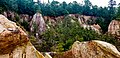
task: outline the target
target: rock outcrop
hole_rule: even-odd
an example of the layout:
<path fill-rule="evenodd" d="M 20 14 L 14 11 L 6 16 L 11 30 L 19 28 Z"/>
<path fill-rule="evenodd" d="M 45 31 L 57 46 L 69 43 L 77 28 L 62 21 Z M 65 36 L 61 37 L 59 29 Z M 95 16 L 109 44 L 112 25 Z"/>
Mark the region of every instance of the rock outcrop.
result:
<path fill-rule="evenodd" d="M 32 20 L 32 16 L 31 16 L 27 14 L 21 14 L 19 15 L 20 19 L 21 20 L 19 20 L 22 24 L 24 21 L 29 22 Z"/>
<path fill-rule="evenodd" d="M 13 22 L 8 20 L 5 16 L 1 15 L 0 16 L 0 58 L 44 58 L 40 52 L 38 52 L 30 42 L 26 33 L 19 27 Z"/>
<path fill-rule="evenodd" d="M 44 31 L 45 31 L 45 22 L 41 14 L 40 13 L 36 13 L 33 17 L 33 19 L 32 19 L 30 24 L 31 28 L 30 27 L 31 32 L 36 32 L 40 34 Z M 35 24 L 36 26 L 36 31 L 35 28 Z"/>
<path fill-rule="evenodd" d="M 120 58 L 120 53 L 116 48 L 116 47 L 111 44 L 101 41 L 96 40 L 92 40 L 94 41 L 82 42 L 77 41 L 72 45 L 72 49 L 68 51 L 63 54 L 63 57 L 60 58 Z"/>
<path fill-rule="evenodd" d="M 97 24 L 95 24 L 96 17 L 95 19 L 95 17 L 87 16 L 79 16 L 78 19 L 79 22 L 81 27 L 83 27 L 85 29 L 91 30 L 89 29 L 96 31 L 99 35 L 101 32 L 101 27 Z M 91 20 L 92 19 L 94 20 Z"/>
<path fill-rule="evenodd" d="M 45 53 L 45 58 L 53 58 L 48 54 L 50 53 Z"/>
<path fill-rule="evenodd" d="M 109 25 L 108 29 L 108 33 L 116 35 L 120 35 L 120 21 L 114 20 L 113 19 Z"/>

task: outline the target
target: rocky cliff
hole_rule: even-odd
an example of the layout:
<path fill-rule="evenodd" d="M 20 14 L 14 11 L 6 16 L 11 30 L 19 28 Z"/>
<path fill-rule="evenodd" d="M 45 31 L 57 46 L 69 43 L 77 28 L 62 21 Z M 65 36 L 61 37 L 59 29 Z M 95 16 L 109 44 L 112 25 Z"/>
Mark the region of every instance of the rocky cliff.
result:
<path fill-rule="evenodd" d="M 101 27 L 97 24 L 95 23 L 96 17 L 88 16 L 84 16 L 82 15 L 78 17 L 78 20 L 80 24 L 80 26 L 84 28 L 85 29 L 91 30 L 90 29 L 95 31 L 100 34 L 101 32 Z"/>
<path fill-rule="evenodd" d="M 116 47 L 111 44 L 101 41 L 96 40 L 92 40 L 94 41 L 82 42 L 77 41 L 72 45 L 72 49 L 66 52 L 60 57 L 58 58 L 120 58 L 120 53 L 116 48 Z"/>
<path fill-rule="evenodd" d="M 43 33 L 41 32 L 45 31 L 45 22 L 42 16 L 42 14 L 38 13 L 36 13 L 33 17 L 33 19 L 31 21 L 30 27 L 31 26 L 30 30 L 33 31 L 37 32 L 38 33 Z M 38 26 L 37 27 L 37 30 L 35 31 L 34 27 L 35 29 L 34 25 Z"/>
<path fill-rule="evenodd" d="M 1 15 L 0 16 L 0 58 L 44 58 L 40 52 L 38 52 L 30 42 L 28 38 L 26 33 L 19 27 L 13 22 L 8 20 L 5 16 Z"/>
<path fill-rule="evenodd" d="M 113 19 L 109 25 L 108 29 L 108 33 L 118 35 L 120 35 L 120 21 L 114 20 Z"/>

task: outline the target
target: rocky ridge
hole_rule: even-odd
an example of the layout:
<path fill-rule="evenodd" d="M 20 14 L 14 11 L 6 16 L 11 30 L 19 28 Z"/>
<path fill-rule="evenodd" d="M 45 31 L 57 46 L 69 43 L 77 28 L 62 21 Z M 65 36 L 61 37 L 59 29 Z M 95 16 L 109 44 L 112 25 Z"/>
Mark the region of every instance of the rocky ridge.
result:
<path fill-rule="evenodd" d="M 116 47 L 111 44 L 110 44 L 106 42 L 95 40 L 92 41 L 82 42 L 77 41 L 73 43 L 75 44 L 73 44 L 71 50 L 64 52 L 62 56 L 58 57 L 61 58 L 120 58 L 120 53 L 116 48 Z"/>
<path fill-rule="evenodd" d="M 120 35 L 120 21 L 114 20 L 112 20 L 109 25 L 108 28 L 108 33 L 118 35 Z"/>
<path fill-rule="evenodd" d="M 1 15 L 0 16 L 0 58 L 44 58 L 41 53 L 36 50 L 32 44 L 31 44 L 27 35 L 21 28 L 16 25 L 17 24 L 13 22 L 8 20 L 5 16 Z"/>

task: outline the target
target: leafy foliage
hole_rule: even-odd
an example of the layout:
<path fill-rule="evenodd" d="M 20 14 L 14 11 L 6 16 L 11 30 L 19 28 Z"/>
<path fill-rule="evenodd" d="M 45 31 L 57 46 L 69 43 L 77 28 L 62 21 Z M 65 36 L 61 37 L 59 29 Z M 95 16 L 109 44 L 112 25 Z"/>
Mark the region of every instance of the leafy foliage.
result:
<path fill-rule="evenodd" d="M 107 7 L 99 7 L 96 5 L 92 5 L 92 3 L 88 0 L 84 0 L 84 4 L 77 3 L 76 1 L 71 2 L 73 3 L 69 3 L 63 2 L 61 3 L 57 1 L 53 1 L 50 3 L 36 3 L 32 1 L 34 0 L 0 0 L 0 13 L 2 13 L 4 11 L 13 11 L 18 13 L 19 14 L 27 14 L 32 15 L 37 12 L 39 12 L 43 14 L 41 15 L 47 16 L 51 16 L 55 17 L 60 16 L 71 14 L 79 14 L 84 15 L 95 16 L 99 18 L 96 21 L 96 23 L 100 25 L 104 33 L 107 31 L 109 23 L 111 22 L 111 20 L 117 17 L 118 19 L 120 16 L 120 7 L 118 7 L 118 11 L 116 15 L 116 8 L 112 7 L 113 8 Z M 96 40 L 94 39 L 106 41 L 111 43 L 117 46 L 118 46 L 119 43 L 117 39 L 115 39 L 115 37 L 108 34 L 102 35 L 104 34 L 98 34 L 94 31 L 81 28 L 77 20 L 72 18 L 73 17 L 66 17 L 62 23 L 60 22 L 54 27 L 50 25 L 49 24 L 50 28 L 51 29 L 47 29 L 47 31 L 41 35 L 40 36 L 41 39 L 43 43 L 36 45 L 35 46 L 41 51 L 64 51 L 69 49 L 73 43 L 74 41 L 79 40 L 77 41 L 81 41 Z M 24 22 L 20 24 L 25 27 L 24 28 L 28 30 L 29 29 L 28 27 L 29 23 L 25 21 Z M 20 18 L 17 15 L 16 17 L 16 21 L 19 21 Z M 36 44 L 35 41 L 36 40 L 32 40 L 35 42 L 32 42 Z M 75 22 L 71 22 L 72 19 Z M 33 26 L 37 28 L 37 26 L 35 25 Z M 91 23 L 88 24 L 92 24 L 92 21 Z M 33 38 L 35 37 L 30 37 Z"/>
<path fill-rule="evenodd" d="M 80 26 L 77 20 L 78 19 L 75 19 L 71 17 L 67 16 L 62 22 L 63 23 L 59 22 L 55 27 L 51 26 L 49 27 L 51 28 L 47 29 L 47 31 L 41 35 L 41 37 L 42 43 L 38 46 L 37 47 L 38 50 L 43 51 L 59 51 L 59 52 L 68 50 L 70 49 L 72 44 L 76 41 L 85 41 L 96 40 L 100 40 L 108 42 L 113 44 L 116 45 L 116 41 L 118 43 L 120 43 L 119 40 L 118 42 L 116 38 L 115 40 L 115 37 L 108 34 L 102 35 L 104 34 L 97 34 L 95 31 L 84 29 L 81 27 Z"/>
<path fill-rule="evenodd" d="M 120 7 L 119 5 L 118 10 L 116 16 L 116 20 L 120 20 Z"/>
<path fill-rule="evenodd" d="M 115 12 L 116 14 L 115 10 L 116 10 L 113 6 L 112 8 L 110 7 L 99 7 L 96 5 L 92 5 L 92 3 L 88 0 L 84 0 L 84 4 L 76 3 L 78 2 L 74 1 L 72 3 L 68 3 L 68 5 L 65 1 L 61 3 L 57 1 L 53 1 L 50 3 L 42 3 L 36 2 L 38 3 L 33 2 L 33 0 L 0 0 L 0 12 L 9 10 L 14 11 L 20 14 L 27 14 L 32 15 L 37 12 L 43 13 L 41 14 L 44 16 L 55 16 L 53 17 L 61 16 L 69 14 L 79 14 L 84 15 L 95 16 L 104 18 L 104 21 L 102 25 L 99 26 L 103 27 L 102 29 L 105 34 L 106 30 L 107 32 L 108 26 L 111 21 L 115 16 Z M 98 24 L 100 24 L 99 22 Z"/>

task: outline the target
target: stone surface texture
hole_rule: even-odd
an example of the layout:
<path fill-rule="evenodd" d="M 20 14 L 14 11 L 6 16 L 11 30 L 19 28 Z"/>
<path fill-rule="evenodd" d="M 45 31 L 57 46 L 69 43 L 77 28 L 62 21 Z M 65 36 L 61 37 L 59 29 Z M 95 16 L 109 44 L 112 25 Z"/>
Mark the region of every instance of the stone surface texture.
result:
<path fill-rule="evenodd" d="M 0 58 L 44 58 L 41 53 L 36 50 L 32 44 L 31 44 L 27 35 L 20 27 L 16 25 L 17 24 L 7 19 L 5 16 L 1 15 L 0 16 Z"/>

